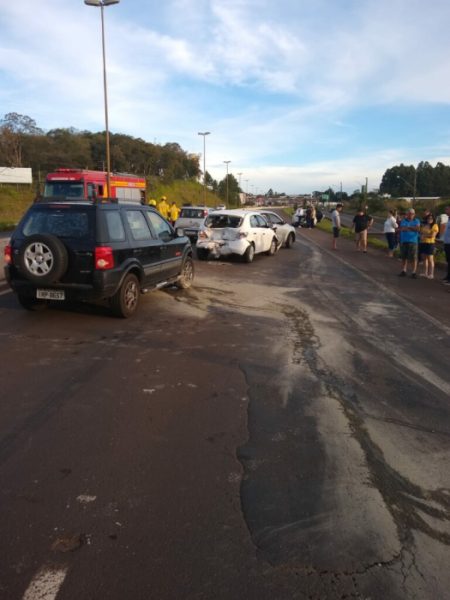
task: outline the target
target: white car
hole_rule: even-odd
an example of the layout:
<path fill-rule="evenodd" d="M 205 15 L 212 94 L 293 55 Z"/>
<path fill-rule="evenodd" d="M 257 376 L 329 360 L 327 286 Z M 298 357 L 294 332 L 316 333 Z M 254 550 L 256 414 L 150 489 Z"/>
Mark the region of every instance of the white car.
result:
<path fill-rule="evenodd" d="M 262 215 L 255 211 L 247 211 L 239 209 L 231 210 L 214 211 L 209 214 L 199 231 L 196 245 L 197 251 L 197 257 L 201 260 L 206 260 L 210 255 L 216 258 L 234 254 L 242 256 L 246 262 L 252 262 L 255 254 L 264 253 L 271 255 L 275 254 L 280 244 L 275 232 Z"/>
<path fill-rule="evenodd" d="M 275 231 L 281 245 L 287 248 L 291 248 L 296 239 L 295 228 L 276 213 L 271 211 L 262 210 L 260 212 L 265 218 Z"/>

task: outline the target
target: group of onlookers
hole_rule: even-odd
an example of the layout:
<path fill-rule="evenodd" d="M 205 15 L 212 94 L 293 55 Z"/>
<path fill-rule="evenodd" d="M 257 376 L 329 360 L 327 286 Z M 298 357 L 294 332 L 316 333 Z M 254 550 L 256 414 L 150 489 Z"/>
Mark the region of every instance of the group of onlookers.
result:
<path fill-rule="evenodd" d="M 447 273 L 444 279 L 445 285 L 450 285 L 450 205 L 445 208 L 445 212 L 436 219 L 430 210 L 425 210 L 422 219 L 417 218 L 415 210 L 411 207 L 403 215 L 397 215 L 396 211 L 390 210 L 384 224 L 383 230 L 388 244 L 388 256 L 393 258 L 395 249 L 399 247 L 402 264 L 402 269 L 398 276 L 406 277 L 409 265 L 412 278 L 417 279 L 417 270 L 419 263 L 423 265 L 422 275 L 430 279 L 434 278 L 435 265 L 434 260 L 437 238 L 443 242 L 447 265 Z M 352 228 L 355 233 L 356 249 L 367 253 L 367 237 L 368 231 L 373 222 L 373 218 L 363 208 L 354 216 Z M 344 205 L 338 203 L 331 215 L 333 230 L 333 236 L 332 249 L 336 250 L 341 228 L 340 213 Z"/>
<path fill-rule="evenodd" d="M 436 247 L 436 241 L 439 237 L 443 241 L 448 267 L 448 271 L 444 283 L 450 283 L 450 224 L 449 220 L 450 206 L 447 206 L 444 214 L 439 216 L 439 224 L 430 210 L 425 210 L 421 220 L 417 217 L 414 209 L 410 208 L 402 215 L 398 216 L 394 211 L 390 211 L 384 225 L 384 231 L 388 244 L 389 256 L 393 256 L 394 249 L 399 245 L 402 264 L 402 269 L 398 276 L 404 277 L 407 275 L 408 265 L 410 266 L 412 278 L 417 278 L 417 269 L 419 264 L 423 265 L 422 275 L 430 279 L 434 278 L 435 265 L 434 258 Z"/>
<path fill-rule="evenodd" d="M 317 207 L 313 204 L 308 204 L 305 206 L 300 205 L 296 210 L 293 215 L 293 225 L 303 227 L 310 228 L 314 228 L 317 224 L 323 218 L 323 214 L 319 207 Z"/>

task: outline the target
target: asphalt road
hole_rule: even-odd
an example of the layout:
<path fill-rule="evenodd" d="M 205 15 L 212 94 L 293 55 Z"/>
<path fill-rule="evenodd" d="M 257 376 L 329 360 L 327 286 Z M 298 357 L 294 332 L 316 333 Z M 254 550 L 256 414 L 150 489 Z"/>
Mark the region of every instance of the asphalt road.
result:
<path fill-rule="evenodd" d="M 9 292 L 0 296 L 2 395 L 0 413 L 0 598 L 7 600 L 292 599 L 450 599 L 450 470 L 450 385 L 447 359 L 450 355 L 450 293 L 438 281 L 398 279 L 398 264 L 378 251 L 360 255 L 349 240 L 340 240 L 339 252 L 330 252 L 331 237 L 319 230 L 302 230 L 295 246 L 272 257 L 257 257 L 250 266 L 236 261 L 196 263 L 196 285 L 186 292 L 165 290 L 144 297 L 137 318 L 125 321 L 111 318 L 103 308 L 74 307 L 27 314 Z"/>

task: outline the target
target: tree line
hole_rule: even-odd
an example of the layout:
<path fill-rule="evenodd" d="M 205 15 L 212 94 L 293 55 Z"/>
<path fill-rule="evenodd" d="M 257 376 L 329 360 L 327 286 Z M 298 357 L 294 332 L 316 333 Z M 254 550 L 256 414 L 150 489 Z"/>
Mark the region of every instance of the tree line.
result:
<path fill-rule="evenodd" d="M 45 133 L 30 116 L 8 113 L 0 121 L 0 166 L 13 167 L 30 167 L 38 184 L 44 179 L 46 173 L 54 171 L 57 167 L 99 170 L 105 170 L 105 132 L 79 131 L 71 127 L 53 129 Z M 110 158 L 112 171 L 142 175 L 149 180 L 156 178 L 163 183 L 169 184 L 175 180 L 199 180 L 203 175 L 200 165 L 200 155 L 185 152 L 178 143 L 155 144 L 123 134 L 110 133 Z M 206 172 L 205 180 L 207 187 L 225 201 L 232 205 L 239 205 L 238 195 L 241 190 L 236 179 L 232 174 L 219 182 Z"/>
<path fill-rule="evenodd" d="M 105 170 L 105 132 L 79 131 L 73 128 L 59 128 L 44 132 L 31 117 L 9 112 L 0 122 L 0 165 L 8 167 L 31 167 L 34 174 L 51 172 L 59 167 Z M 177 179 L 194 179 L 200 177 L 199 155 L 186 153 L 177 143 L 168 143 L 164 145 L 152 144 L 141 139 L 122 134 L 110 134 L 111 169 L 115 172 L 124 172 L 143 175 L 147 177 L 157 176 L 167 182 Z"/>
<path fill-rule="evenodd" d="M 389 194 L 394 197 L 450 197 L 450 167 L 440 162 L 433 167 L 428 161 L 422 161 L 417 166 L 400 164 L 389 169 L 383 175 L 379 190 L 380 194 Z"/>

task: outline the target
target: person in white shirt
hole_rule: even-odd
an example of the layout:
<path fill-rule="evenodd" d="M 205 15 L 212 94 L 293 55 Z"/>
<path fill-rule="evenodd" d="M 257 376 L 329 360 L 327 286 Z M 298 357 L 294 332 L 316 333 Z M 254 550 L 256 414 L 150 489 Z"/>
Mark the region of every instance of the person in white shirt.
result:
<path fill-rule="evenodd" d="M 392 258 L 394 255 L 394 250 L 396 246 L 396 230 L 398 227 L 395 210 L 390 210 L 387 218 L 384 223 L 383 231 L 386 237 L 389 251 L 388 256 Z"/>
<path fill-rule="evenodd" d="M 341 228 L 340 213 L 342 210 L 343 206 L 340 202 L 336 206 L 335 210 L 332 211 L 331 216 L 332 223 L 333 229 L 333 234 L 332 249 L 337 251 L 337 238 L 339 237 Z"/>

